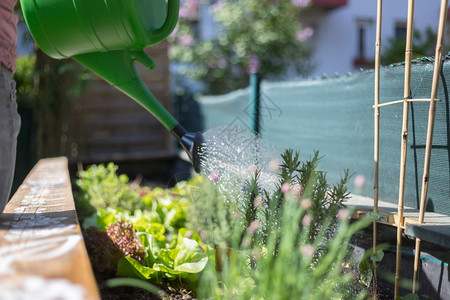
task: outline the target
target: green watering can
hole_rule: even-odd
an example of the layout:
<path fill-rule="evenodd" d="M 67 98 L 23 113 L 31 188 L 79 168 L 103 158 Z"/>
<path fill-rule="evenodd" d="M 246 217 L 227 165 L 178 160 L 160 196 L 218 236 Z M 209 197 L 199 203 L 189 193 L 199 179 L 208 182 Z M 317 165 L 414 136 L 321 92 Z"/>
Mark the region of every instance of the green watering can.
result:
<path fill-rule="evenodd" d="M 146 87 L 137 73 L 134 64 L 136 60 L 150 70 L 154 69 L 157 64 L 144 52 L 144 48 L 158 43 L 165 39 L 173 30 L 178 20 L 179 0 L 147 0 L 20 0 L 24 17 L 32 36 L 43 52 L 52 58 L 61 59 L 70 57 L 86 67 L 139 103 L 155 116 L 177 139 L 187 153 L 196 172 L 200 171 L 200 155 L 203 138 L 201 133 L 188 133 L 178 122 L 158 101 Z"/>

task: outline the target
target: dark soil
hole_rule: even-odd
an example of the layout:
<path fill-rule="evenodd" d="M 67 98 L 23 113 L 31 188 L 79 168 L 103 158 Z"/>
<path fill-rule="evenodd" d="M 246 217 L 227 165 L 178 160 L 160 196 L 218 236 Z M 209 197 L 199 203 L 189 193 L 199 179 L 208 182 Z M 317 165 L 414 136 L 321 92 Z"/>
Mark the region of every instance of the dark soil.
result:
<path fill-rule="evenodd" d="M 189 290 L 183 288 L 163 287 L 159 287 L 164 291 L 165 295 L 156 295 L 144 290 L 138 288 L 128 287 L 122 287 L 108 288 L 100 288 L 100 294 L 102 300 L 120 300 L 124 299 L 143 300 L 149 300 L 162 299 L 166 300 L 170 299 L 179 300 L 194 300 L 196 299 Z"/>

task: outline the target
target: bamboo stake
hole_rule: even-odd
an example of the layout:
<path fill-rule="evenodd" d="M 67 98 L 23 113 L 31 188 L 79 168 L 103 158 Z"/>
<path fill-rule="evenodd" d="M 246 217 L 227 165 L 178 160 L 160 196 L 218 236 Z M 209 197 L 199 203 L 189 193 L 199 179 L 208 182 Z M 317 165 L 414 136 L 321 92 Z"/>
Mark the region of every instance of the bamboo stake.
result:
<path fill-rule="evenodd" d="M 376 31 L 375 54 L 375 75 L 374 106 L 374 207 L 373 209 L 374 213 L 378 213 L 379 174 L 379 120 L 380 114 L 379 110 L 380 90 L 380 67 L 381 45 L 381 32 L 382 10 L 382 0 L 378 0 L 377 9 L 377 24 Z M 373 260 L 373 294 L 372 299 L 377 300 L 377 262 Z M 374 219 L 373 224 L 373 253 L 375 256 L 377 249 L 377 223 Z"/>
<path fill-rule="evenodd" d="M 414 0 L 408 0 L 408 10 L 407 29 L 405 51 L 405 66 L 404 89 L 403 114 L 401 145 L 400 181 L 399 184 L 398 215 L 399 221 L 397 225 L 396 273 L 395 274 L 394 299 L 399 298 L 399 287 L 401 263 L 402 237 L 402 233 L 404 201 L 405 180 L 406 162 L 407 155 L 408 129 L 409 105 L 407 99 L 411 97 L 410 92 L 411 67 L 412 53 L 413 26 L 414 18 Z"/>
<path fill-rule="evenodd" d="M 441 66 L 443 51 L 444 36 L 447 14 L 448 0 L 442 0 L 441 3 L 438 32 L 436 44 L 434 69 L 433 76 L 430 105 L 429 110 L 427 134 L 426 143 L 424 165 L 420 204 L 419 215 L 419 224 L 424 223 L 425 207 L 429 182 L 429 174 L 431 154 L 435 115 L 436 111 L 436 101 L 433 100 L 437 97 L 439 82 L 439 75 Z M 416 237 L 414 266 L 413 287 L 412 292 L 416 294 L 418 287 L 418 277 L 420 253 L 421 240 Z"/>

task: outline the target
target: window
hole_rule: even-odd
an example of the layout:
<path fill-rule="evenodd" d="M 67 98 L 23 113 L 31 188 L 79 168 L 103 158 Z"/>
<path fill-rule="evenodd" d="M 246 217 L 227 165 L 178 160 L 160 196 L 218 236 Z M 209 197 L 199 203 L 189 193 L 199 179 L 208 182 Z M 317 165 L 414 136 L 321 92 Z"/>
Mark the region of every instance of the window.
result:
<path fill-rule="evenodd" d="M 368 52 L 367 50 L 369 45 L 370 45 L 372 34 L 371 29 L 372 31 L 372 27 L 373 21 L 370 19 L 359 19 L 356 21 L 357 27 L 357 58 L 361 60 L 367 60 L 368 56 Z"/>
<path fill-rule="evenodd" d="M 395 25 L 395 38 L 398 40 L 404 40 L 406 36 L 407 28 L 407 23 L 405 22 L 396 22 Z"/>

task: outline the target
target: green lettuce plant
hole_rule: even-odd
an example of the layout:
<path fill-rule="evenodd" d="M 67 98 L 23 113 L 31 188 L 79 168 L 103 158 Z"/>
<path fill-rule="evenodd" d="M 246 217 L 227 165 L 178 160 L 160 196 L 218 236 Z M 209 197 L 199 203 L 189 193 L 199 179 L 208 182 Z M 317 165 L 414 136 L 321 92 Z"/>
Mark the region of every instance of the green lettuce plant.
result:
<path fill-rule="evenodd" d="M 127 175 L 117 175 L 117 166 L 111 163 L 106 166 L 102 165 L 92 165 L 87 170 L 79 172 L 77 200 L 85 206 L 93 208 L 93 213 L 84 220 L 83 224 L 86 234 L 86 239 L 94 268 L 107 278 L 113 275 L 135 278 L 160 284 L 164 281 L 177 279 L 195 288 L 199 273 L 204 270 L 208 263 L 214 264 L 214 253 L 212 248 L 202 243 L 197 233 L 186 228 L 187 202 L 188 187 L 187 183 L 181 183 L 171 189 L 139 187 L 131 190 Z M 196 179 L 192 179 L 191 185 L 196 185 Z"/>

